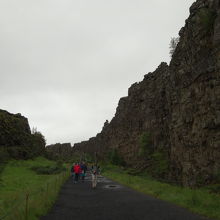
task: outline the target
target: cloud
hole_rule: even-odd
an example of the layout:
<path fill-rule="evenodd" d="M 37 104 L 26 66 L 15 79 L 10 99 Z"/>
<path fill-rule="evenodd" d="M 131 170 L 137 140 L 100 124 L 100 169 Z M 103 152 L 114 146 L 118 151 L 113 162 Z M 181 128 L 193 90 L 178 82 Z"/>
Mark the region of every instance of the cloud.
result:
<path fill-rule="evenodd" d="M 59 142 L 77 142 L 88 138 L 100 131 L 105 120 L 113 117 L 120 97 L 127 95 L 127 89 L 132 83 L 142 80 L 144 74 L 155 69 L 161 61 L 169 61 L 169 42 L 172 37 L 177 35 L 180 28 L 184 25 L 184 21 L 188 15 L 188 9 L 194 0 L 171 0 L 167 1 L 159 0 L 136 0 L 114 0 L 110 1 L 96 0 L 91 1 L 87 0 L 80 1 L 70 0 L 19 0 L 0 1 L 0 69 L 1 83 L 0 90 L 1 108 L 15 113 L 20 112 L 29 118 L 31 126 L 36 126 L 46 137 L 48 144 Z"/>

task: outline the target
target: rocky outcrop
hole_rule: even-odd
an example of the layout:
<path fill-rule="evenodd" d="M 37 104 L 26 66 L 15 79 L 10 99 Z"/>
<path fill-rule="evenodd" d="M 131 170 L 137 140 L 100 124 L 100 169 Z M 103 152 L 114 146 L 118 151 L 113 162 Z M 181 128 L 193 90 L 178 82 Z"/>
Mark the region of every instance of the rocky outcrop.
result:
<path fill-rule="evenodd" d="M 220 0 L 198 0 L 190 7 L 190 15 L 186 22 L 185 26 L 179 32 L 180 40 L 174 53 L 170 64 L 162 63 L 155 72 L 146 74 L 142 82 L 133 84 L 128 91 L 128 96 L 120 99 L 115 115 L 110 122 L 106 122 L 101 132 L 95 137 L 83 142 L 74 145 L 74 149 L 94 154 L 96 151 L 100 157 L 105 157 L 107 153 L 113 149 L 117 149 L 128 165 L 153 170 L 155 166 L 160 165 L 161 157 L 157 160 L 155 155 L 162 152 L 164 156 L 163 160 L 168 160 L 168 169 L 163 178 L 170 179 L 189 186 L 200 184 L 204 184 L 215 181 L 219 181 L 217 177 L 220 176 Z M 148 151 L 149 155 L 140 156 L 140 138 L 146 133 L 150 134 L 151 151 Z"/>
<path fill-rule="evenodd" d="M 180 32 L 180 40 L 170 64 L 169 70 L 170 74 L 167 92 L 170 119 L 169 124 L 169 132 L 171 151 L 170 157 L 172 166 L 172 171 L 186 184 L 193 185 L 197 182 L 208 182 L 220 174 L 220 169 L 220 103 L 220 27 L 220 1 L 198 1 L 194 3 L 190 9 L 190 17 L 187 19 L 185 27 Z"/>
<path fill-rule="evenodd" d="M 45 142 L 44 138 L 40 132 L 35 132 L 35 134 L 31 134 L 31 131 L 29 126 L 28 119 L 24 117 L 20 114 L 12 114 L 4 110 L 0 110 L 0 156 L 3 161 L 7 156 L 12 157 L 18 159 L 25 159 L 29 158 L 43 154 L 45 146 Z"/>
<path fill-rule="evenodd" d="M 12 114 L 6 111 L 2 110 L 0 110 L 0 146 L 16 146 L 25 145 L 28 143 L 28 139 L 31 133 L 27 118 L 24 117 L 20 114 Z"/>
<path fill-rule="evenodd" d="M 59 160 L 67 160 L 72 158 L 73 154 L 72 148 L 70 143 L 66 143 L 60 144 L 62 143 L 58 143 L 54 144 L 46 146 L 46 151 L 49 158 Z"/>

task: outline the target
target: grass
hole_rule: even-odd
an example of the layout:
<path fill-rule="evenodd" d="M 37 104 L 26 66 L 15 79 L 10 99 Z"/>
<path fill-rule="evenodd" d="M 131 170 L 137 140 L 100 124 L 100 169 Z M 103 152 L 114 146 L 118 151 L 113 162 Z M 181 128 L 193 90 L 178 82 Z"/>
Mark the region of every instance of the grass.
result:
<path fill-rule="evenodd" d="M 104 167 L 102 174 L 107 177 L 136 190 L 143 193 L 154 196 L 155 197 L 172 203 L 188 209 L 193 212 L 213 219 L 220 219 L 220 194 L 210 193 L 209 187 L 200 188 L 198 189 L 193 189 L 172 185 L 166 183 L 162 183 L 155 180 L 145 174 L 141 176 L 134 176 L 129 174 L 124 170 L 116 166 L 108 165 Z"/>
<path fill-rule="evenodd" d="M 33 160 L 27 160 L 25 161 L 21 160 L 15 161 L 17 160 L 10 161 L 6 166 L 1 176 L 0 189 L 0 219 L 4 216 L 8 216 L 3 219 L 25 219 L 26 208 L 27 209 L 28 219 L 38 219 L 42 215 L 46 214 L 49 209 L 52 205 L 56 198 L 58 194 L 60 187 L 68 176 L 69 170 L 58 173 L 49 175 L 41 175 L 37 174 L 37 172 L 33 170 L 33 167 L 43 167 L 45 168 L 56 167 L 56 162 L 48 160 L 42 157 L 40 157 Z M 25 207 L 27 203 L 28 207 Z"/>

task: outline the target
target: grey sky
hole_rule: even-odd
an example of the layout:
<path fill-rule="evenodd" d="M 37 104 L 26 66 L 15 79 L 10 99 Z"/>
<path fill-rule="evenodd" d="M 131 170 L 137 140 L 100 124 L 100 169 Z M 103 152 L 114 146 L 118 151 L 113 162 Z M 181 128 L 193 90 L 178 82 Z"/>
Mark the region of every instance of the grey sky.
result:
<path fill-rule="evenodd" d="M 114 115 L 119 98 L 127 95 L 127 90 L 134 82 L 143 80 L 144 74 L 154 70 L 163 61 L 169 62 L 169 44 L 171 37 L 178 36 L 179 31 L 189 14 L 189 7 L 195 1 L 189 0 L 101 0 L 0 0 L 0 74 L 1 78 L 0 92 L 1 108 L 13 113 L 21 113 L 29 119 L 30 127 L 34 126 L 45 135 L 48 144 L 59 142 L 77 142 L 87 139 L 100 131 L 106 119 L 110 120 Z"/>

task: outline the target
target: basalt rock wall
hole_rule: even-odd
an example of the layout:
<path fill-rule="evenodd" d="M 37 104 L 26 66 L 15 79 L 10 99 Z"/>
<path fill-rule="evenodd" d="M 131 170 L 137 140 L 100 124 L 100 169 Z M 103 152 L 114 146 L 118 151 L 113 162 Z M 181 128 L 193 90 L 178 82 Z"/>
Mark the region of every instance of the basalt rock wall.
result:
<path fill-rule="evenodd" d="M 16 159 L 25 159 L 44 154 L 45 142 L 44 138 L 40 132 L 36 132 L 35 134 L 31 134 L 30 125 L 29 127 L 28 119 L 20 114 L 12 114 L 4 110 L 0 110 L 0 161 L 4 160 L 8 157 L 12 157 Z"/>
<path fill-rule="evenodd" d="M 46 147 L 46 151 L 49 158 L 59 160 L 66 160 L 72 157 L 73 153 L 73 151 L 70 143 L 66 143 L 60 144 L 62 143 L 55 143 L 57 144 L 47 145 Z"/>
<path fill-rule="evenodd" d="M 220 173 L 220 0 L 198 0 L 190 7 L 190 15 L 186 22 L 185 26 L 179 31 L 180 39 L 169 66 L 165 63 L 161 63 L 155 72 L 146 74 L 143 81 L 132 85 L 128 91 L 128 96 L 120 99 L 115 115 L 110 123 L 106 122 L 101 132 L 95 137 L 81 143 L 75 144 L 75 149 L 93 154 L 96 151 L 103 158 L 109 150 L 116 149 L 122 155 L 128 166 L 141 167 L 147 167 L 151 166 L 146 158 L 140 157 L 140 137 L 145 133 L 149 133 L 151 138 L 152 146 L 154 152 L 162 148 L 165 152 L 169 161 L 168 174 L 164 177 L 181 183 L 185 185 L 195 185 L 199 183 L 207 183 L 216 181 Z"/>
<path fill-rule="evenodd" d="M 20 114 L 12 114 L 6 111 L 2 110 L 0 110 L 0 146 L 17 146 L 26 145 L 28 141 L 28 139 L 31 133 L 27 118 L 24 117 Z"/>

